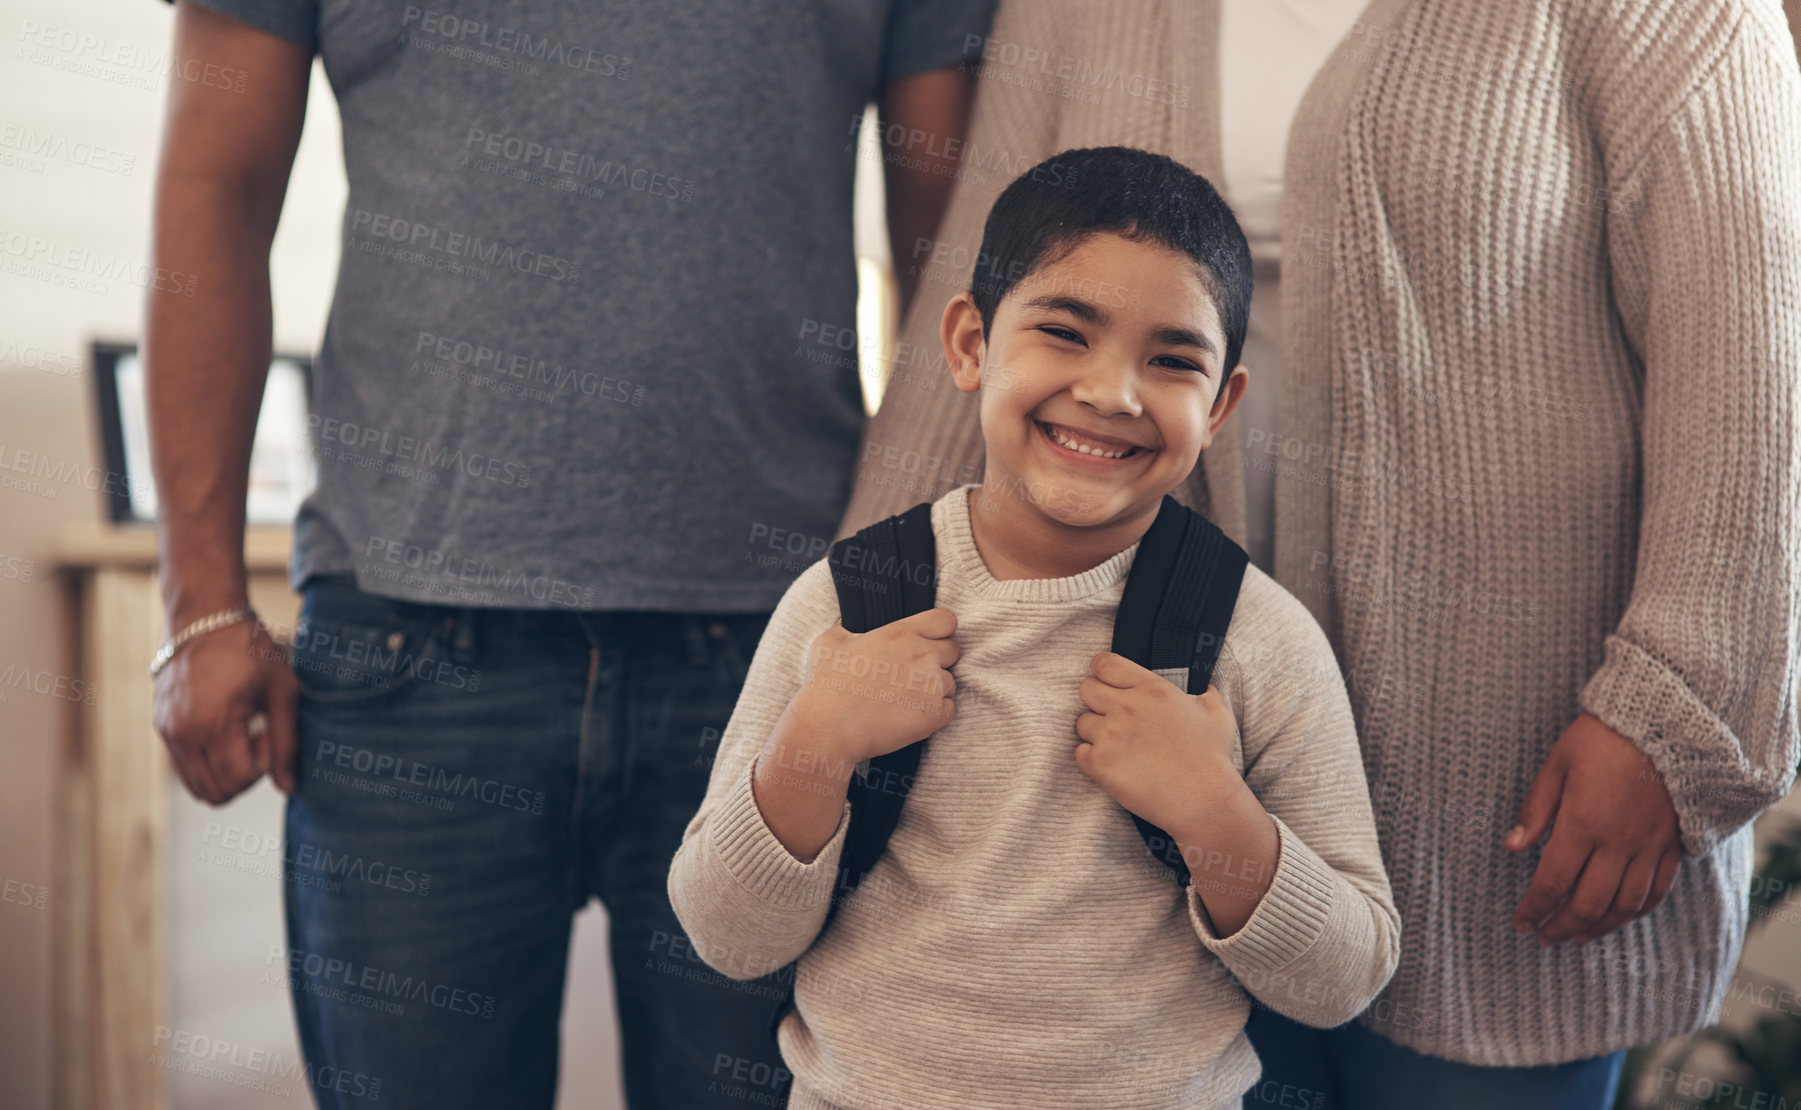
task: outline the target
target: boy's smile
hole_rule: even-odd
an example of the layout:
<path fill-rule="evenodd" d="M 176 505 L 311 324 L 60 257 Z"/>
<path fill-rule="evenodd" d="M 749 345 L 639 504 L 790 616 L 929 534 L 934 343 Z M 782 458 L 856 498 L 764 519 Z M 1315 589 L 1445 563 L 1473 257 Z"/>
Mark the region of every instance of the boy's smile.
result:
<path fill-rule="evenodd" d="M 1148 448 L 1131 442 L 1101 435 L 1076 426 L 1047 423 L 1041 420 L 1036 422 L 1038 427 L 1057 448 L 1059 452 L 1072 456 L 1072 461 L 1115 462 L 1134 457 L 1142 457 L 1150 452 Z"/>
<path fill-rule="evenodd" d="M 1166 246 L 1106 232 L 1091 234 L 1064 256 L 1035 268 L 1002 298 L 987 336 L 971 296 L 961 293 L 945 308 L 943 338 L 959 389 L 981 392 L 980 418 L 986 446 L 985 479 L 972 500 L 972 527 L 996 577 L 1064 577 L 1088 569 L 1135 542 L 1153 521 L 1164 494 L 1180 486 L 1242 393 L 1246 371 L 1224 372 L 1225 343 L 1219 312 L 1194 260 Z"/>

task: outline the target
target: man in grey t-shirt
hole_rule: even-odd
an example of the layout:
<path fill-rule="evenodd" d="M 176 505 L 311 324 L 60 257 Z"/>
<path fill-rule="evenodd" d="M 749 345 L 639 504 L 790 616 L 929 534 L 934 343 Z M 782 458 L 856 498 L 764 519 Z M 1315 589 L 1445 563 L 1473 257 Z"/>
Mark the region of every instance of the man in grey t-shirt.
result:
<path fill-rule="evenodd" d="M 780 990 L 721 977 L 696 960 L 669 908 L 663 882 L 769 613 L 798 570 L 824 552 L 844 510 L 863 414 L 857 371 L 850 191 L 864 104 L 881 103 L 891 236 L 904 244 L 932 234 L 952 183 L 972 79 L 959 64 L 987 31 L 993 0 L 856 0 L 792 6 L 724 0 L 536 5 L 480 0 L 438 7 L 381 0 L 186 0 L 177 7 L 176 55 L 248 76 L 232 89 L 185 81 L 172 90 L 156 205 L 156 263 L 201 275 L 196 297 L 150 295 L 145 348 L 169 628 L 182 644 L 157 679 L 155 716 L 181 779 L 197 797 L 220 805 L 267 771 L 287 793 L 285 967 L 316 1098 L 323 1104 L 549 1105 L 571 914 L 597 894 L 608 907 L 629 1100 L 634 1109 L 766 1103 L 787 1085 L 766 1021 Z M 315 369 L 311 421 L 319 484 L 298 512 L 291 577 L 304 605 L 289 653 L 247 614 L 241 544 L 248 449 L 269 349 L 268 250 L 297 141 L 315 52 L 338 100 L 349 189 L 337 286 Z"/>

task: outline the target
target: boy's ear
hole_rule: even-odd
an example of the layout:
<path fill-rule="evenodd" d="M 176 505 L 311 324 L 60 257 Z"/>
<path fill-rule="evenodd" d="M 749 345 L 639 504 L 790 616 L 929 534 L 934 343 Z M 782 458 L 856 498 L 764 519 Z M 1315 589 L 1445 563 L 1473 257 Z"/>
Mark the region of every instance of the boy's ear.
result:
<path fill-rule="evenodd" d="M 1206 442 L 1209 446 L 1220 427 L 1241 400 L 1248 385 L 1248 370 L 1242 362 L 1235 367 L 1215 397 L 1208 419 Z"/>
<path fill-rule="evenodd" d="M 948 364 L 958 389 L 965 392 L 975 392 L 980 388 L 981 368 L 985 355 L 985 341 L 980 313 L 968 291 L 954 295 L 946 305 L 941 321 L 941 339 Z"/>

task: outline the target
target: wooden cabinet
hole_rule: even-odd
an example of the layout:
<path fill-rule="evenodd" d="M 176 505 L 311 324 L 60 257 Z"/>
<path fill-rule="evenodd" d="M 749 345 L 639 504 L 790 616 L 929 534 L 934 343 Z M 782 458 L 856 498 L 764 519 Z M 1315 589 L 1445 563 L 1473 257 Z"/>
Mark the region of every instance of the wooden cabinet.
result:
<path fill-rule="evenodd" d="M 62 893 L 55 929 L 55 1106 L 71 1110 L 163 1110 L 165 1073 L 154 1063 L 154 1033 L 167 1014 L 167 803 L 171 772 L 165 747 L 152 728 L 149 662 L 165 633 L 156 573 L 156 537 L 152 527 L 95 525 L 61 535 L 53 561 L 63 586 L 62 609 L 72 644 L 65 672 L 83 683 L 60 743 L 57 789 L 56 881 Z M 292 630 L 300 599 L 288 588 L 289 529 L 253 527 L 245 540 L 251 603 L 267 625 Z"/>

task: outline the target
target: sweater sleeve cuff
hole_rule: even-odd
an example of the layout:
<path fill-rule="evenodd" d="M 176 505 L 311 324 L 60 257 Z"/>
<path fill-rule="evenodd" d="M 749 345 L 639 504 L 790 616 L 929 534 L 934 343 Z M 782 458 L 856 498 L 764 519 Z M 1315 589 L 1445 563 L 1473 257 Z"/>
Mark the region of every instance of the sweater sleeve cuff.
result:
<path fill-rule="evenodd" d="M 753 758 L 707 822 L 717 856 L 724 868 L 739 884 L 765 902 L 781 908 L 798 909 L 813 906 L 829 898 L 837 877 L 839 859 L 848 827 L 850 804 L 846 799 L 833 834 L 810 863 L 799 860 L 778 840 L 764 818 L 753 795 L 752 778 L 757 763 Z"/>
<path fill-rule="evenodd" d="M 1204 946 L 1234 971 L 1278 971 L 1304 954 L 1321 935 L 1331 909 L 1336 874 L 1279 819 L 1272 815 L 1279 832 L 1279 858 L 1271 883 L 1250 918 L 1239 930 L 1223 940 L 1214 933 L 1195 884 L 1188 888 L 1189 916 Z"/>
<path fill-rule="evenodd" d="M 1646 651 L 1617 634 L 1606 637 L 1604 661 L 1579 694 L 1579 706 L 1640 748 L 1662 778 L 1676 812 L 1684 851 L 1690 855 L 1704 854 L 1765 806 L 1768 784 L 1758 784 L 1728 726 L 1695 696 L 1680 676 Z"/>

